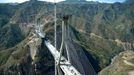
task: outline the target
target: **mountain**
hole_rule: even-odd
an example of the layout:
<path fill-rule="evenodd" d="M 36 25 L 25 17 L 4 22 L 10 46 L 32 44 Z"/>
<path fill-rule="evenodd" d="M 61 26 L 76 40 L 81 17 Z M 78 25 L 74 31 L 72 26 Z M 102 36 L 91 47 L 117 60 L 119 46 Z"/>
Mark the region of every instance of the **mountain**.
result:
<path fill-rule="evenodd" d="M 126 0 L 126 3 L 134 3 L 134 1 L 132 0 Z"/>
<path fill-rule="evenodd" d="M 101 71 L 99 75 L 133 75 L 134 73 L 134 69 L 133 71 L 134 65 L 134 60 L 133 62 L 134 56 L 133 58 L 134 52 L 132 51 L 124 51 L 126 52 L 122 52 L 114 58 L 112 63 L 107 67 Z"/>
<path fill-rule="evenodd" d="M 61 2 L 62 3 L 57 4 L 57 21 L 58 47 L 59 49 L 61 42 L 61 20 L 63 16 L 67 14 L 71 15 L 68 22 L 71 41 L 68 41 L 69 45 L 72 46 L 71 49 L 76 49 L 78 54 L 74 54 L 75 55 L 79 57 L 79 62 L 82 63 L 78 66 L 90 66 L 82 61 L 90 62 L 93 67 L 98 74 L 103 75 L 103 73 L 107 75 L 111 75 L 111 72 L 108 71 L 117 67 L 115 65 L 121 62 L 122 64 L 122 61 L 119 54 L 124 51 L 131 50 L 130 53 L 132 53 L 134 49 L 134 39 L 133 41 L 134 35 L 134 5 L 132 2 L 131 4 L 119 3 L 110 4 L 106 3 L 94 3 L 90 2 L 86 4 L 65 4 Z M 43 75 L 53 75 L 54 73 L 54 60 L 51 54 L 43 43 L 41 38 L 39 38 L 33 34 L 33 27 L 31 26 L 38 25 L 43 25 L 43 29 L 53 44 L 54 40 L 54 36 L 53 38 L 54 31 L 53 8 L 53 4 L 51 3 L 33 0 L 32 1 L 28 1 L 20 4 L 15 5 L 7 4 L 0 4 L 0 60 L 0 75 L 14 75 L 18 74 L 23 75 L 36 75 L 34 74 Z M 113 58 L 118 55 L 119 55 L 119 59 L 113 63 L 112 68 L 111 66 L 112 58 Z M 120 70 L 121 67 L 121 71 L 115 71 L 119 72 L 123 71 L 125 66 L 122 66 L 118 65 L 119 70 Z M 125 74 L 129 72 L 124 72 L 120 74 Z M 131 70 L 133 71 L 134 69 L 132 66 Z M 74 62 L 73 65 L 75 65 Z M 85 75 L 87 75 L 86 72 Z M 82 54 L 84 53 L 85 55 Z"/>
<path fill-rule="evenodd" d="M 0 42 L 0 48 L 3 48 L 1 49 L 6 48 L 13 47 L 14 46 L 23 39 L 23 35 L 21 34 L 19 33 L 21 33 L 20 29 L 17 24 L 9 24 L 10 20 L 10 19 L 14 14 L 18 8 L 18 7 L 8 4 L 0 4 L 0 11 L 1 9 L 0 16 L 1 16 L 0 19 L 0 39 L 1 37 Z M 14 37 L 14 36 L 18 37 L 16 40 Z"/>

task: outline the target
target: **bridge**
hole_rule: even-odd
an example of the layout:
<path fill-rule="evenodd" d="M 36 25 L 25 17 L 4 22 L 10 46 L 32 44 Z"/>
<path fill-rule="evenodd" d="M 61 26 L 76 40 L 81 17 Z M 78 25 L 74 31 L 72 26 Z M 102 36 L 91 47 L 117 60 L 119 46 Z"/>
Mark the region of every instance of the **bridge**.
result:
<path fill-rule="evenodd" d="M 55 63 L 57 70 L 58 68 L 58 75 L 65 75 L 63 74 L 68 75 L 81 75 L 79 71 L 69 62 L 71 61 L 68 61 L 63 55 L 62 57 L 63 48 L 62 50 L 63 46 L 62 48 L 63 45 L 61 47 L 60 52 L 51 44 L 50 40 L 46 37 L 45 36 L 45 32 L 44 34 L 41 30 L 41 28 L 36 27 L 35 31 L 38 36 L 43 39 L 44 42 L 47 47 L 53 56 L 55 60 L 56 64 Z M 64 22 L 62 23 L 63 25 L 62 24 L 63 31 L 62 29 L 63 33 L 63 37 L 62 35 L 63 40 L 61 41 L 63 41 L 62 44 L 63 44 L 64 40 L 64 35 L 65 37 L 64 32 Z"/>
<path fill-rule="evenodd" d="M 37 36 L 38 35 L 41 39 L 42 37 L 42 40 L 43 42 L 51 53 L 55 60 L 55 75 L 87 75 L 82 73 L 75 67 L 74 66 L 71 62 L 69 50 L 67 42 L 68 39 L 67 38 L 69 35 L 68 31 L 68 27 L 67 23 L 70 16 L 71 15 L 67 15 L 63 16 L 62 23 L 62 40 L 61 44 L 60 49 L 57 49 L 57 42 L 56 44 L 57 38 L 57 30 L 56 26 L 57 28 L 56 20 L 57 22 L 56 13 L 56 4 L 55 2 L 54 13 L 54 17 L 55 15 L 54 20 L 55 24 L 54 26 L 55 32 L 54 30 L 55 35 L 54 33 L 55 37 L 54 38 L 55 40 L 54 45 L 50 43 L 52 42 L 47 38 L 45 33 L 44 33 L 39 25 L 35 26 L 35 31 Z M 96 74 L 91 64 L 90 63 L 90 68 L 92 68 L 88 71 L 91 71 L 91 74 L 87 74 L 90 75 L 96 75 Z M 67 54 L 66 58 L 63 54 L 63 51 L 66 50 L 66 56 Z M 65 47 L 65 49 L 62 48 Z"/>

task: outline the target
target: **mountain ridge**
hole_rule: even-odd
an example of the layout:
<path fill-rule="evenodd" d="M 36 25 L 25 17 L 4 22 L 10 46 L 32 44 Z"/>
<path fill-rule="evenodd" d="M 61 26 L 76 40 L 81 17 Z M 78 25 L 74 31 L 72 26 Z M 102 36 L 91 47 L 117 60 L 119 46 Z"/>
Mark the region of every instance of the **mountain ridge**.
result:
<path fill-rule="evenodd" d="M 58 17 L 57 24 L 59 38 L 61 35 L 61 17 L 65 14 L 71 14 L 72 16 L 69 20 L 69 24 L 71 28 L 71 29 L 70 33 L 75 33 L 71 36 L 75 43 L 79 46 L 81 50 L 85 51 L 86 55 L 93 66 L 94 69 L 95 67 L 96 72 L 99 72 L 110 64 L 113 57 L 126 50 L 134 50 L 133 39 L 134 35 L 133 33 L 134 27 L 133 29 L 134 21 L 133 23 L 134 17 L 133 18 L 134 10 L 134 5 L 132 4 L 116 3 L 112 4 L 106 3 L 98 3 L 94 4 L 84 4 L 86 5 L 81 4 L 77 5 L 78 4 L 57 4 L 57 19 Z M 1 62 L 7 66 L 7 67 L 0 66 L 1 68 L 5 70 L 0 70 L 0 73 L 2 73 L 2 75 L 6 75 L 4 73 L 8 71 L 11 75 L 10 70 L 15 73 L 12 75 L 15 75 L 16 71 L 14 70 L 17 69 L 18 70 L 14 63 L 9 68 L 8 64 L 9 65 L 6 61 L 10 62 L 14 62 L 16 59 L 15 60 L 7 59 L 12 57 L 11 52 L 12 54 L 12 49 L 10 51 L 10 48 L 14 48 L 15 47 L 15 51 L 20 51 L 20 52 L 16 54 L 19 55 L 22 51 L 25 55 L 25 48 L 21 48 L 29 41 L 28 39 L 30 35 L 31 37 L 31 32 L 33 32 L 31 26 L 35 24 L 39 24 L 44 25 L 44 30 L 53 43 L 54 42 L 53 37 L 54 32 L 53 27 L 54 23 L 53 16 L 53 4 L 49 3 L 48 4 L 44 4 L 45 2 L 38 1 L 36 2 L 27 2 L 20 4 L 14 6 L 6 4 L 0 5 L 0 10 L 6 10 L 2 12 L 0 12 L 0 16 L 2 16 L 0 24 L 0 53 L 3 55 L 0 55 Z M 46 47 L 42 48 L 39 44 L 37 47 L 37 57 L 35 62 L 38 64 L 39 69 L 38 70 L 39 75 L 43 75 L 45 72 L 50 71 L 53 73 L 54 69 L 53 59 L 50 53 Z M 18 69 L 22 72 L 26 65 L 31 65 L 32 61 L 29 63 L 25 60 L 22 64 L 20 60 L 21 65 L 25 65 L 22 69 Z M 24 55 L 24 59 L 26 59 L 32 60 L 28 51 L 28 57 Z M 36 74 L 33 72 L 29 74 L 25 71 L 23 72 L 27 74 L 25 75 Z M 15 46 L 19 44 L 20 42 L 24 43 L 16 48 L 16 47 Z M 28 70 L 32 70 L 34 66 L 31 66 Z M 7 54 L 5 58 L 4 59 L 4 54 L 5 54 L 9 52 L 9 55 Z M 26 50 L 30 50 L 28 46 L 27 45 Z M 49 66 L 45 65 L 50 62 Z M 28 41 L 23 42 L 26 38 L 27 40 Z M 12 14 L 10 15 L 6 14 L 8 13 Z M 58 41 L 62 41 L 60 39 L 60 37 Z M 43 65 L 43 62 L 47 63 Z M 44 68 L 40 66 L 44 65 Z M 18 61 L 20 57 L 18 56 Z M 12 12 L 8 12 L 11 11 L 12 9 Z M 9 7 L 14 7 L 12 8 Z M 19 68 L 21 67 L 20 65 Z"/>

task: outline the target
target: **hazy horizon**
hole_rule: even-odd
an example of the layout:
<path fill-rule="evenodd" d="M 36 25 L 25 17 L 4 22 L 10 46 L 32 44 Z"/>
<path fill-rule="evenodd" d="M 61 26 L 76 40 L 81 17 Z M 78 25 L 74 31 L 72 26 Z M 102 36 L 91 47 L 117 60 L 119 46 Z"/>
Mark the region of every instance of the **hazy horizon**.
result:
<path fill-rule="evenodd" d="M 30 1 L 28 0 L 0 0 L 0 3 L 21 3 L 26 1 Z M 86 0 L 89 1 L 93 1 L 104 2 L 109 3 L 120 2 L 124 2 L 126 0 Z M 41 1 L 53 2 L 55 1 L 53 0 L 38 0 Z M 55 0 L 56 2 L 59 2 L 64 1 L 66 0 Z"/>

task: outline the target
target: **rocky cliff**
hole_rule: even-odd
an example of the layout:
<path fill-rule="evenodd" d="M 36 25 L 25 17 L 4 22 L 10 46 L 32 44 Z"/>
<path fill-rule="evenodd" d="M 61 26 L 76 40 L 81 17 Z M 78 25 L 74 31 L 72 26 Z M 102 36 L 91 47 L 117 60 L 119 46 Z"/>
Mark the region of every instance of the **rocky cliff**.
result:
<path fill-rule="evenodd" d="M 60 45 L 61 37 L 60 39 L 61 33 L 61 20 L 63 16 L 67 14 L 71 15 L 71 19 L 70 17 L 68 24 L 70 28 L 71 39 L 74 41 L 69 41 L 72 45 L 74 49 L 78 48 L 78 51 L 80 51 L 84 53 L 92 65 L 96 72 L 98 72 L 109 65 L 111 63 L 111 59 L 118 54 L 123 51 L 129 50 L 133 51 L 134 49 L 134 39 L 133 41 L 134 35 L 134 4 L 116 3 L 112 4 L 87 2 L 86 4 L 60 4 L 62 3 L 57 4 L 57 18 L 58 18 L 57 22 L 58 26 L 57 25 L 58 32 L 56 33 L 60 36 L 58 36 L 58 41 L 59 41 L 58 45 Z M 53 44 L 54 32 L 53 28 L 54 23 L 53 16 L 53 4 L 45 2 L 37 1 L 32 1 L 27 2 L 15 5 L 7 4 L 0 4 L 0 59 L 0 74 L 3 75 L 35 75 L 33 74 L 42 75 L 44 74 L 53 75 L 54 71 L 54 61 L 52 56 L 48 50 L 42 42 L 41 44 L 41 39 L 31 33 L 35 31 L 33 31 L 33 26 L 41 25 L 44 27 L 42 27 L 44 31 L 52 42 Z M 132 70 L 134 69 L 133 67 Z"/>

